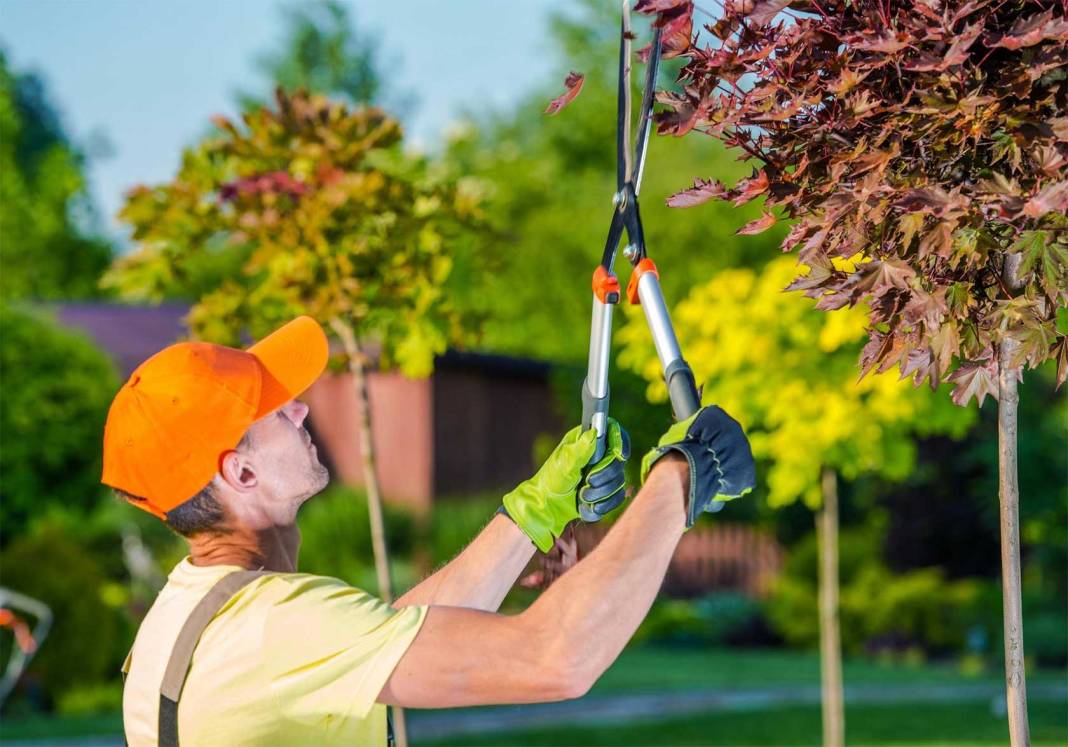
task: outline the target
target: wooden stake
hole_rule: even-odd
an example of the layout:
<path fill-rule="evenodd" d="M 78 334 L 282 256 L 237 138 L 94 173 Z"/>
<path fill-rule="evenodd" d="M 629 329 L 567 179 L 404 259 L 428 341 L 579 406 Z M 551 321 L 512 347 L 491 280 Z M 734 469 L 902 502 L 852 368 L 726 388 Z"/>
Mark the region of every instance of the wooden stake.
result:
<path fill-rule="evenodd" d="M 1006 673 L 1006 697 L 1010 742 L 1011 747 L 1030 747 L 1026 691 L 1022 607 L 1022 594 L 1019 534 L 1019 492 L 1017 459 L 1018 429 L 1018 368 L 1012 364 L 1019 343 L 1006 338 L 999 347 L 998 384 L 999 393 L 998 406 L 999 492 L 1005 669 Z M 1008 287 L 1015 292 L 1019 288 L 1018 271 L 1021 254 L 1006 254 L 1002 278 Z"/>
<path fill-rule="evenodd" d="M 841 650 L 839 624 L 839 567 L 838 538 L 839 528 L 837 480 L 835 471 L 824 466 L 821 477 L 822 509 L 817 515 L 816 524 L 819 555 L 819 605 L 821 672 L 821 693 L 823 740 L 824 747 L 844 747 L 845 724 Z"/>
<path fill-rule="evenodd" d="M 364 482 L 368 503 L 372 544 L 379 595 L 387 605 L 393 602 L 388 549 L 385 532 L 381 494 L 378 481 L 376 457 L 372 438 L 373 433 L 365 355 L 350 325 L 338 318 L 330 320 L 331 327 L 342 343 L 348 358 L 348 364 L 359 406 L 359 418 L 358 422 Z M 406 727 L 403 709 L 395 706 L 392 710 L 394 733 L 397 747 L 407 747 Z"/>

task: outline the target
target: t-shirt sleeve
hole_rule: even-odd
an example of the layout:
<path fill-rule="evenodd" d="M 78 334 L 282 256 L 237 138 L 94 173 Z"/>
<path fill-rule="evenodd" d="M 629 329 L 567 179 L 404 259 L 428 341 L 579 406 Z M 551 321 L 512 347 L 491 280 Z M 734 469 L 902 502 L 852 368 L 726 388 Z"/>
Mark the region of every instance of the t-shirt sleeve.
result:
<path fill-rule="evenodd" d="M 265 624 L 263 659 L 277 706 L 287 718 L 312 723 L 333 715 L 354 718 L 366 717 L 385 683 L 419 631 L 428 608 L 413 605 L 397 611 L 376 598 L 337 579 L 310 575 L 299 575 L 275 582 L 286 585 L 272 607 Z"/>

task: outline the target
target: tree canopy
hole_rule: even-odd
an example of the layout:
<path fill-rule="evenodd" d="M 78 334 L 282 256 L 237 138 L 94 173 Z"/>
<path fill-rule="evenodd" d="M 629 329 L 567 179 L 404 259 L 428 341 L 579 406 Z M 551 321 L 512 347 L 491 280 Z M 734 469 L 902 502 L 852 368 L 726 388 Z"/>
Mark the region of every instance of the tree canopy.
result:
<path fill-rule="evenodd" d="M 278 92 L 275 105 L 244 115 L 242 124 L 216 117 L 216 132 L 185 152 L 179 172 L 170 183 L 133 189 L 120 216 L 131 224 L 138 249 L 118 262 L 106 279 L 126 297 L 153 300 L 184 293 L 196 302 L 190 317 L 191 329 L 201 338 L 238 345 L 246 334 L 258 338 L 297 314 L 309 314 L 325 324 L 345 323 L 361 341 L 378 346 L 384 365 L 395 363 L 410 375 L 425 375 L 448 343 L 465 339 L 475 326 L 464 311 L 462 282 L 474 262 L 479 211 L 477 196 L 462 182 L 453 182 L 422 160 L 405 155 L 400 148 L 401 130 L 397 122 L 376 108 L 351 108 L 318 96 Z"/>
<path fill-rule="evenodd" d="M 350 105 L 381 104 L 383 88 L 383 73 L 377 40 L 370 34 L 360 31 L 349 8 L 334 0 L 307 0 L 282 6 L 284 39 L 256 57 L 256 67 L 268 79 L 271 88 L 279 87 L 289 92 L 304 91 L 321 94 L 341 100 Z M 255 109 L 269 98 L 245 92 L 239 96 L 246 109 Z"/>
<path fill-rule="evenodd" d="M 0 190 L 0 266 L 0 295 L 4 300 L 31 299 L 89 298 L 100 294 L 97 283 L 112 257 L 109 243 L 91 235 L 91 207 L 86 191 L 83 156 L 66 135 L 43 82 L 37 75 L 13 72 L 0 50 Z"/>
<path fill-rule="evenodd" d="M 0 305 L 0 375 L 3 381 L 3 405 L 0 409 L 0 472 L 3 476 L 0 491 L 0 538 L 6 540 L 25 529 L 30 520 L 55 508 L 81 515 L 97 503 L 102 493 L 100 484 L 101 460 L 100 443 L 108 406 L 119 385 L 118 374 L 111 360 L 82 335 L 58 327 L 47 319 Z"/>
<path fill-rule="evenodd" d="M 766 1 L 728 4 L 720 20 L 686 45 L 679 90 L 662 94 L 661 132 L 707 134 L 752 156 L 754 173 L 729 189 L 718 179 L 702 180 L 674 199 L 682 205 L 715 198 L 741 204 L 759 197 L 797 220 L 781 245 L 813 270 L 791 286 L 815 298 L 825 311 L 868 302 L 869 341 L 860 360 L 863 372 L 898 366 L 918 383 L 954 380 L 957 403 L 997 393 L 997 348 L 1010 342 L 1013 368 L 1057 358 L 1059 382 L 1068 376 L 1068 330 L 1057 325 L 1057 313 L 1068 301 L 1068 125 L 1065 74 L 1068 67 L 1068 21 L 1062 4 L 1012 0 L 995 3 Z M 693 3 L 681 0 L 642 4 L 663 18 L 693 13 Z M 844 271 L 832 261 L 860 254 L 864 259 Z M 775 223 L 770 212 L 760 229 Z"/>
<path fill-rule="evenodd" d="M 850 480 L 866 472 L 897 481 L 909 474 L 916 458 L 913 436 L 946 433 L 960 438 L 974 419 L 974 410 L 963 410 L 926 389 L 916 390 L 888 372 L 856 380 L 855 361 L 865 335 L 866 317 L 862 309 L 849 309 L 828 315 L 820 314 L 810 300 L 781 291 L 797 272 L 792 258 L 773 259 L 761 273 L 748 269 L 728 269 L 696 287 L 675 307 L 673 316 L 680 343 L 703 389 L 703 401 L 719 404 L 742 422 L 753 446 L 754 455 L 771 463 L 766 477 L 769 505 L 780 506 L 802 498 L 811 508 L 820 506 L 820 469 L 830 467 Z M 634 309 L 620 335 L 625 343 L 620 361 L 649 380 L 649 396 L 658 402 L 667 399 L 661 371 L 643 315 Z M 848 263 L 835 261 L 844 273 L 850 270 Z"/>
<path fill-rule="evenodd" d="M 616 103 L 619 30 L 618 7 L 588 0 L 553 19 L 551 30 L 556 63 L 551 79 L 529 93 L 509 112 L 473 111 L 469 127 L 456 131 L 445 156 L 457 173 L 478 177 L 486 192 L 486 212 L 497 233 L 494 273 L 486 279 L 481 299 L 487 318 L 482 346 L 497 351 L 571 362 L 585 360 L 588 342 L 591 295 L 590 279 L 603 248 L 613 208 L 611 200 L 615 191 Z M 706 278 L 725 267 L 759 261 L 777 241 L 775 231 L 758 239 L 738 238 L 734 231 L 759 214 L 758 209 L 715 205 L 702 214 L 668 210 L 664 200 L 678 188 L 679 173 L 690 173 L 696 164 L 710 165 L 729 177 L 740 177 L 746 169 L 714 139 L 679 139 L 653 136 L 650 141 L 641 195 L 643 223 L 650 255 L 659 265 L 666 299 L 679 299 L 696 278 Z M 545 116 L 544 110 L 572 69 L 586 75 L 581 94 L 558 116 Z M 641 39 L 652 38 L 648 28 L 636 28 Z M 621 261 L 619 269 L 625 284 L 626 272 Z M 661 80 L 670 80 L 670 70 L 665 70 Z M 636 66 L 635 86 L 642 71 Z"/>

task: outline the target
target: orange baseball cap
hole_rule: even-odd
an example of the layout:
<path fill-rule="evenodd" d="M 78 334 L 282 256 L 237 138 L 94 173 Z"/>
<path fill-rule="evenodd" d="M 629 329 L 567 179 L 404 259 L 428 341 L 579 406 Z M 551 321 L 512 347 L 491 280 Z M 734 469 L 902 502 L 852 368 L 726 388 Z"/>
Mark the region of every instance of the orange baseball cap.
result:
<path fill-rule="evenodd" d="M 217 472 L 221 455 L 236 447 L 252 423 L 299 395 L 320 376 L 328 360 L 328 344 L 324 331 L 314 319 L 301 315 L 246 350 L 199 342 L 184 342 L 167 347 L 141 364 L 117 393 L 109 410 L 104 433 L 102 483 L 146 500 L 132 503 L 164 519 L 165 513 L 196 495 Z"/>

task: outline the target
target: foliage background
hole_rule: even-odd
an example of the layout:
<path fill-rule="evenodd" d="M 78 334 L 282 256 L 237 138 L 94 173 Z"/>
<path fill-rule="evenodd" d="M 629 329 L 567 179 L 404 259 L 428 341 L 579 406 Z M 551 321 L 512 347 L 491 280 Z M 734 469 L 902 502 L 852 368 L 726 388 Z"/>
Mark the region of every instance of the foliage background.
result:
<path fill-rule="evenodd" d="M 97 442 L 109 398 L 119 384 L 113 366 L 99 350 L 52 322 L 43 301 L 107 297 L 98 282 L 118 250 L 99 238 L 84 191 L 84 155 L 66 136 L 41 81 L 8 67 L 0 63 L 0 188 L 0 387 L 0 583 L 27 590 L 54 606 L 59 623 L 7 714 L 53 708 L 67 713 L 114 708 L 118 682 L 113 674 L 148 603 L 183 549 L 156 521 L 115 503 L 98 487 L 99 453 L 82 445 Z M 475 348 L 555 361 L 560 410 L 575 420 L 588 332 L 589 276 L 604 243 L 614 175 L 616 20 L 614 10 L 588 1 L 552 24 L 554 74 L 510 111 L 474 111 L 438 152 L 417 158 L 398 147 L 398 159 L 452 184 L 462 179 L 478 197 L 490 240 L 470 248 L 487 270 L 452 269 L 457 301 L 469 315 L 488 317 Z M 860 474 L 842 485 L 844 603 L 853 654 L 900 661 L 929 658 L 996 672 L 1001 636 L 997 603 L 995 412 L 987 405 L 961 441 L 933 435 L 897 433 L 891 452 L 915 454 L 915 468 Z M 687 322 L 692 361 L 710 379 L 721 351 L 700 349 L 700 318 L 726 304 L 705 286 L 727 269 L 763 275 L 786 226 L 755 236 L 737 236 L 734 231 L 761 215 L 760 206 L 711 203 L 687 212 L 666 208 L 665 199 L 687 185 L 695 163 L 728 182 L 746 177 L 750 170 L 712 139 L 653 137 L 642 199 L 650 252 L 660 265 L 668 303 L 677 304 L 696 286 L 707 292 Z M 1053 394 L 1053 370 L 1041 369 L 1022 386 L 1020 455 L 1028 649 L 1042 665 L 1064 666 L 1068 600 L 1068 449 L 1064 395 Z M 637 638 L 645 645 L 810 645 L 816 612 L 811 512 L 801 503 L 773 510 L 766 481 L 751 501 L 731 503 L 716 521 L 747 523 L 774 534 L 791 552 L 780 586 L 767 602 L 712 595 L 706 599 L 659 603 Z M 266 51 L 262 60 L 279 82 L 300 81 L 332 97 L 377 101 L 390 72 L 365 53 L 374 41 L 337 20 L 308 25 L 295 14 L 288 48 Z M 315 500 L 302 515 L 304 568 L 368 584 L 371 577 L 364 503 L 359 495 L 338 487 Z M 451 558 L 484 522 L 500 498 L 492 495 L 441 503 L 426 527 L 399 511 L 386 513 L 391 545 L 401 553 L 398 581 L 414 580 L 418 552 L 435 565 Z M 668 408 L 646 402 L 646 380 L 629 365 L 613 370 L 613 409 L 631 429 L 638 455 L 660 435 Z M 189 299 L 233 274 L 248 255 L 222 252 L 190 269 L 197 286 L 158 295 Z M 587 74 L 584 91 L 568 110 L 552 119 L 540 113 L 571 68 Z M 194 181 L 205 167 L 193 154 L 188 173 Z M 514 610 L 530 598 L 525 590 L 508 601 Z M 807 363 L 818 377 L 822 358 Z M 246 95 L 261 102 L 266 91 Z"/>

